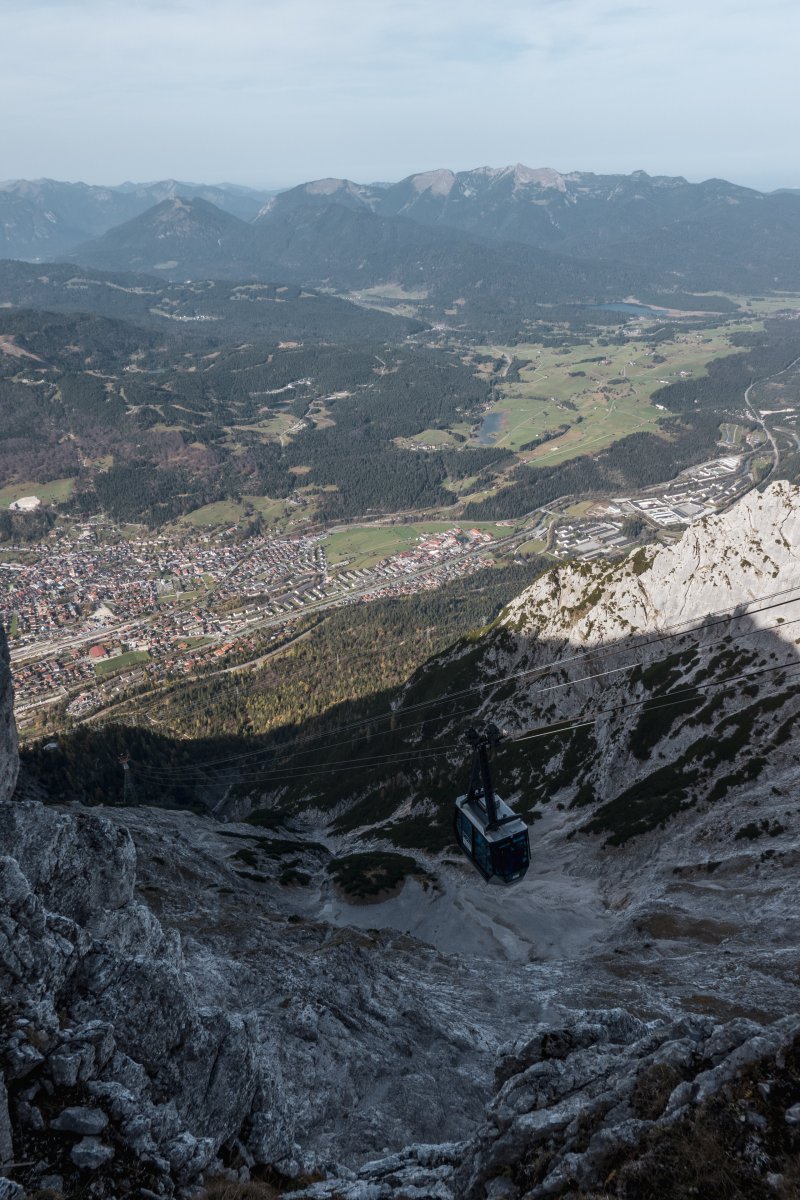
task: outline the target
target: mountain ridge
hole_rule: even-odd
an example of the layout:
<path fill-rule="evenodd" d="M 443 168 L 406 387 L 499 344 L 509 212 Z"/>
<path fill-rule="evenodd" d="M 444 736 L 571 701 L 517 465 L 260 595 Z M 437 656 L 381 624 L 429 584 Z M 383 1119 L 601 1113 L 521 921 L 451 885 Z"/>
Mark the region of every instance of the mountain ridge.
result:
<path fill-rule="evenodd" d="M 0 182 L 0 257 L 45 259 L 67 253 L 77 245 L 133 218 L 164 199 L 178 194 L 190 197 L 199 196 L 236 215 L 250 220 L 257 213 L 271 193 L 227 184 L 215 185 L 193 184 L 170 180 L 104 186 L 42 178 L 34 181 L 21 179 Z"/>
<path fill-rule="evenodd" d="M 398 218 L 440 233 L 450 244 L 457 233 L 474 245 L 491 246 L 510 261 L 521 245 L 592 263 L 599 279 L 615 265 L 618 276 L 635 274 L 638 285 L 664 291 L 800 287 L 800 197 L 790 190 L 767 193 L 713 178 L 692 184 L 682 176 L 651 176 L 641 170 L 621 176 L 518 165 L 453 172 L 443 168 L 413 174 L 400 181 L 377 185 L 332 178 L 311 181 L 269 196 L 230 185 L 186 185 L 167 179 L 156 184 L 95 188 L 52 181 L 14 181 L 0 186 L 0 255 L 40 258 L 98 250 L 85 244 L 168 198 L 200 199 L 222 208 L 262 233 L 247 249 L 257 274 L 266 269 L 261 259 L 275 259 L 287 232 L 290 214 L 306 208 L 311 214 L 331 206 L 387 222 L 382 240 L 389 243 L 400 234 L 393 224 Z M 335 266 L 329 282 L 337 288 L 352 286 L 352 264 L 336 263 L 336 232 L 322 224 L 312 231 L 317 255 L 310 244 L 301 265 L 310 283 Z M 422 262 L 385 268 L 379 260 L 360 273 L 370 284 L 414 267 L 417 281 L 429 284 L 442 274 L 442 267 Z M 219 255 L 192 264 L 205 274 L 221 261 Z M 375 242 L 373 226 L 364 225 L 367 246 Z M 236 269 L 250 278 L 245 255 Z M 117 258 L 111 264 L 117 269 L 126 265 Z M 551 301 L 562 297 L 551 289 Z"/>
<path fill-rule="evenodd" d="M 100 269 L 113 269 L 122 263 L 125 269 L 144 273 L 159 272 L 185 279 L 197 275 L 248 279 L 280 276 L 280 268 L 264 259 L 253 262 L 253 241 L 248 223 L 220 208 L 204 198 L 177 195 L 163 199 L 156 205 L 108 231 L 99 238 L 77 247 L 70 257 L 88 266 Z"/>
<path fill-rule="evenodd" d="M 241 250 L 226 267 L 220 255 L 197 248 L 191 270 L 203 274 L 219 270 L 251 276 L 276 267 L 298 280 L 343 290 L 389 284 L 427 291 L 438 319 L 463 302 L 461 317 L 480 321 L 482 312 L 507 315 L 513 308 L 544 303 L 571 303 L 647 292 L 720 289 L 731 291 L 800 287 L 800 198 L 790 193 L 766 194 L 713 178 L 694 185 L 681 177 L 568 173 L 519 165 L 453 173 L 445 169 L 422 172 L 383 186 L 330 178 L 307 182 L 273 196 L 250 221 L 251 239 L 240 229 Z M 114 230 L 70 253 L 90 264 L 129 268 L 134 261 Z M 490 295 L 497 278 L 502 278 L 505 294 Z M 552 256 L 554 271 L 547 273 L 547 256 Z"/>

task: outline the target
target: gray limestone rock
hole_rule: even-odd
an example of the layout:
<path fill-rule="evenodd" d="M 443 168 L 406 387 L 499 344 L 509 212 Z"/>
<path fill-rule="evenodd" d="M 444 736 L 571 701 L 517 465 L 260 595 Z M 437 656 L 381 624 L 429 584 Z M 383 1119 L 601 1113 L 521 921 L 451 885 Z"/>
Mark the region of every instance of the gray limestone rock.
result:
<path fill-rule="evenodd" d="M 356 1182 L 342 1174 L 295 1193 L 296 1200 L 397 1200 L 406 1196 L 445 1197 L 449 1200 L 514 1200 L 521 1192 L 510 1176 L 518 1165 L 540 1159 L 544 1170 L 538 1182 L 525 1191 L 526 1200 L 541 1200 L 573 1190 L 595 1192 L 621 1153 L 635 1153 L 644 1135 L 681 1118 L 689 1109 L 670 1104 L 670 1088 L 683 1072 L 694 1095 L 690 1108 L 744 1076 L 755 1062 L 767 1073 L 775 1069 L 800 1035 L 800 1018 L 786 1018 L 755 1034 L 753 1023 L 735 1020 L 719 1026 L 704 1018 L 644 1024 L 615 1011 L 586 1014 L 571 1027 L 544 1029 L 512 1051 L 516 1072 L 508 1075 L 510 1056 L 499 1069 L 503 1081 L 487 1109 L 485 1121 L 466 1143 L 433 1147 L 413 1147 L 361 1167 Z M 653 1071 L 662 1095 L 646 1118 L 636 1110 L 637 1097 Z M 741 1120 L 759 1135 L 767 1125 L 761 1114 L 744 1111 Z"/>
<path fill-rule="evenodd" d="M 13 1138 L 11 1120 L 8 1103 L 8 1096 L 2 1071 L 0 1073 L 0 1170 L 13 1160 Z"/>
<path fill-rule="evenodd" d="M 110 1161 L 114 1156 L 114 1149 L 110 1146 L 103 1144 L 97 1137 L 85 1137 L 71 1148 L 70 1153 L 71 1160 L 80 1170 L 95 1171 Z"/>
<path fill-rule="evenodd" d="M 46 1123 L 39 1107 L 21 1098 L 16 1105 L 16 1116 L 19 1123 L 23 1128 L 36 1131 L 43 1131 L 46 1127 Z"/>
<path fill-rule="evenodd" d="M 569 1187 L 594 1189 L 621 1150 L 638 1145 L 647 1129 L 675 1121 L 688 1110 L 672 1101 L 677 1091 L 694 1107 L 716 1094 L 755 1063 L 775 1063 L 800 1034 L 800 1018 L 786 1018 L 765 1029 L 746 1021 L 734 1020 L 720 1027 L 702 1018 L 668 1025 L 646 1027 L 637 1022 L 612 1034 L 611 1026 L 589 1043 L 576 1027 L 575 1047 L 562 1059 L 541 1059 L 538 1073 L 532 1064 L 505 1081 L 487 1110 L 487 1121 L 468 1145 L 455 1176 L 455 1195 L 471 1200 L 481 1198 L 488 1182 L 507 1168 L 548 1148 L 548 1165 L 543 1179 L 528 1193 L 532 1199 L 559 1193 Z M 647 1080 L 655 1079 L 663 1095 L 646 1118 L 635 1107 L 634 1099 Z M 565 1039 L 563 1030 L 558 1040 L 562 1053 Z M 599 1025 L 604 1026 L 607 1014 L 599 1013 Z M 584 1031 L 598 1022 L 583 1024 Z"/>
<path fill-rule="evenodd" d="M 109 1121 L 104 1110 L 107 1103 L 132 1151 L 164 1161 L 176 1179 L 196 1179 L 226 1140 L 237 1135 L 248 1115 L 255 1092 L 254 1039 L 246 1018 L 200 1003 L 193 981 L 183 968 L 179 941 L 173 933 L 165 934 L 155 917 L 133 898 L 136 854 L 128 832 L 91 813 L 60 813 L 30 802 L 3 805 L 0 827 L 0 957 L 0 989 L 19 1014 L 17 1026 L 0 1044 L 0 1062 L 9 1081 L 36 1080 L 66 1102 L 50 1127 L 57 1131 L 87 1136 L 72 1149 L 72 1162 L 83 1169 L 108 1168 L 114 1151 L 96 1140 Z M 29 1131 L 36 1131 L 36 1105 L 21 1099 L 19 1113 Z M 74 1102 L 77 1088 L 92 1090 L 104 1109 Z"/>
<path fill-rule="evenodd" d="M 108 1117 L 103 1111 L 97 1108 L 90 1108 L 77 1106 L 64 1109 L 50 1124 L 51 1129 L 83 1135 L 98 1135 L 108 1126 Z"/>

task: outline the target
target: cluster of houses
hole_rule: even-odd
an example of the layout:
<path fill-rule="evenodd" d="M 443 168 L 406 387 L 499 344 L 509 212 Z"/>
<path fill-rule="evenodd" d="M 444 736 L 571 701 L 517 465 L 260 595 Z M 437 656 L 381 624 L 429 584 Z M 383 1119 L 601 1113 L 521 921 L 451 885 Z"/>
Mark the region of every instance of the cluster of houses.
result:
<path fill-rule="evenodd" d="M 318 538 L 257 538 L 242 544 L 216 542 L 208 535 L 177 540 L 161 533 L 145 539 L 118 540 L 115 544 L 98 543 L 95 531 L 89 525 L 49 543 L 43 552 L 23 562 L 0 563 L 0 620 L 9 628 L 13 618 L 16 648 L 59 639 L 65 632 L 89 634 L 109 623 L 126 623 L 150 616 L 189 594 L 213 591 L 218 602 L 240 595 L 256 595 L 278 582 L 289 585 L 327 571 L 327 563 Z M 216 629 L 195 629 L 192 612 L 183 613 L 178 633 L 220 632 Z M 165 633 L 172 635 L 174 619 L 165 618 Z"/>
<path fill-rule="evenodd" d="M 456 527 L 421 537 L 413 548 L 364 568 L 352 568 L 346 563 L 331 576 L 322 535 L 281 538 L 257 537 L 241 543 L 205 535 L 177 538 L 161 533 L 148 538 L 101 542 L 90 525 L 64 535 L 25 561 L 0 564 L 3 586 L 0 592 L 0 621 L 13 632 L 17 705 L 20 714 L 58 698 L 69 698 L 68 712 L 77 718 L 101 707 L 135 680 L 156 681 L 210 668 L 247 649 L 247 638 L 256 628 L 265 630 L 252 644 L 254 653 L 281 636 L 310 608 L 352 603 L 439 586 L 446 579 L 489 563 L 474 553 L 493 540 L 490 534 Z"/>
<path fill-rule="evenodd" d="M 451 558 L 462 556 L 466 550 L 475 549 L 493 542 L 493 536 L 487 532 L 473 528 L 464 532 L 457 525 L 448 530 L 422 535 L 411 549 L 400 552 L 383 561 L 376 569 L 377 574 L 392 577 L 404 574 L 413 574 Z"/>
<path fill-rule="evenodd" d="M 408 595 L 425 590 L 434 590 L 447 582 L 491 566 L 493 561 L 489 555 L 476 554 L 447 560 L 435 567 L 420 575 L 415 575 L 413 580 L 404 577 L 405 572 L 394 573 L 400 577 L 369 590 L 361 597 L 365 602 L 399 595 Z"/>

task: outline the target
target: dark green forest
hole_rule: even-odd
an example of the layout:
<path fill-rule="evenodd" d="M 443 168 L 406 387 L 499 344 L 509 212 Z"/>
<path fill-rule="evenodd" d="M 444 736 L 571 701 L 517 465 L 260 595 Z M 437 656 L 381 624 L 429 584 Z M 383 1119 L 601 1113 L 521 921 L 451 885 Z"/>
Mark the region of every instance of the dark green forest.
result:
<path fill-rule="evenodd" d="M 426 428 L 443 429 L 460 422 L 477 423 L 493 396 L 492 378 L 476 374 L 462 348 L 430 345 L 425 335 L 359 343 L 263 340 L 232 343 L 202 329 L 175 325 L 165 334 L 106 315 L 0 311 L 0 336 L 10 337 L 23 355 L 0 357 L 0 481 L 76 479 L 71 512 L 85 516 L 103 511 L 115 520 L 157 527 L 207 503 L 250 495 L 299 499 L 307 514 L 322 522 L 354 519 L 368 514 L 452 507 L 457 497 L 444 485 L 480 475 L 482 489 L 505 471 L 498 492 L 466 507 L 466 520 L 515 518 L 563 496 L 600 494 L 658 483 L 714 453 L 721 422 L 741 413 L 743 392 L 750 382 L 768 376 L 795 357 L 794 329 L 788 322 L 769 321 L 765 333 L 740 336 L 747 352 L 711 362 L 707 375 L 666 386 L 653 398 L 672 413 L 658 434 L 634 433 L 604 451 L 551 467 L 512 466 L 509 450 L 460 446 L 416 454 L 396 444 Z M 672 323 L 647 333 L 652 345 L 676 332 Z M 279 439 L 273 430 L 278 419 L 293 432 Z M 2 523 L 0 536 L 9 537 L 8 521 Z M 792 475 L 791 454 L 782 469 Z M 42 527 L 29 523 L 27 538 Z M 536 335 L 548 341 L 547 325 Z M 583 325 L 572 336 L 586 336 Z"/>

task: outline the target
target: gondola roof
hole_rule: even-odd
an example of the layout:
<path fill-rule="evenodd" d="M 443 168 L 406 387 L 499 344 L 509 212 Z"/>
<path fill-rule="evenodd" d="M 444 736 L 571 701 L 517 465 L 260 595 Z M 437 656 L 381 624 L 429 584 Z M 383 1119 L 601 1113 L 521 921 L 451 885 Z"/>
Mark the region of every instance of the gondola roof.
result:
<path fill-rule="evenodd" d="M 457 798 L 456 805 L 481 831 L 489 844 L 500 842 L 515 834 L 527 832 L 527 825 L 495 792 L 495 801 L 499 823 L 494 828 L 488 828 L 488 812 L 479 798 L 470 800 L 466 794 Z"/>

